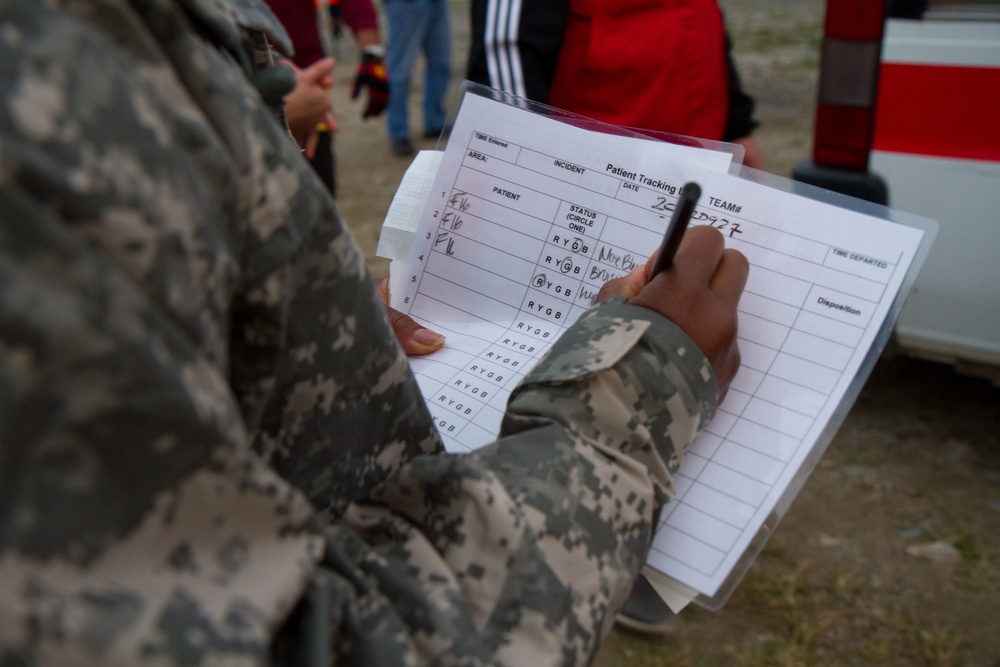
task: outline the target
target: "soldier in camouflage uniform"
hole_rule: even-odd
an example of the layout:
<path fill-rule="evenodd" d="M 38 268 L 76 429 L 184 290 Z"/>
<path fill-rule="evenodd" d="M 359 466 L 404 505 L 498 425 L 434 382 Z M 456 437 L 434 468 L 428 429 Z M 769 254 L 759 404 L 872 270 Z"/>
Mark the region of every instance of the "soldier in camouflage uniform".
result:
<path fill-rule="evenodd" d="M 672 268 L 644 287 L 642 270 L 608 292 L 620 294 L 584 315 L 513 394 L 499 441 L 473 455 L 446 455 L 359 253 L 328 195 L 249 81 L 268 91 L 264 32 L 280 44 L 286 38 L 267 9 L 248 0 L 0 0 L 0 665 L 81 665 L 584 664 L 592 657 L 646 556 L 654 519 L 671 492 L 670 475 L 736 370 L 735 308 L 746 274 L 745 259 L 723 249 L 714 230 L 693 229 Z"/>

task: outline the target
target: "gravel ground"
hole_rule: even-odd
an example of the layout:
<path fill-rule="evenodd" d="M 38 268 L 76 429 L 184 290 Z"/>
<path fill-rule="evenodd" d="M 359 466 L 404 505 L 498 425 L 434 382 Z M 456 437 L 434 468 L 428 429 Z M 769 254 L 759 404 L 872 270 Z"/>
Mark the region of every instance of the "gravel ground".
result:
<path fill-rule="evenodd" d="M 1000 667 L 1000 462 L 1000 389 L 983 380 L 961 376 L 948 367 L 890 353 L 884 355 L 829 449 L 742 583 L 721 612 L 709 612 L 695 606 L 681 614 L 674 635 L 652 639 L 616 630 L 596 659 L 596 665 L 955 665 Z M 756 134 L 768 171 L 787 177 L 794 163 L 809 154 L 823 1 L 817 0 L 722 0 L 745 85 L 757 98 L 761 126 Z M 337 141 L 340 169 L 339 202 L 377 276 L 387 273 L 386 262 L 374 256 L 379 227 L 408 162 L 391 155 L 383 119 L 360 121 L 359 108 L 347 95 L 356 57 L 350 43 L 343 40 L 334 97 L 341 128 Z M 455 82 L 461 81 L 468 38 L 468 0 L 452 0 Z M 420 117 L 416 90 L 411 97 L 414 121 Z M 433 142 L 416 138 L 418 148 L 433 148 Z"/>

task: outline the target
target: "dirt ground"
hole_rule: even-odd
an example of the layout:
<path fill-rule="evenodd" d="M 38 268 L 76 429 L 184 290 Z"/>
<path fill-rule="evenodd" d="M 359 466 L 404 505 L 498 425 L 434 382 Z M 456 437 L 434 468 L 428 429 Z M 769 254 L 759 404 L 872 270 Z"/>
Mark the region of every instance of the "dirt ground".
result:
<path fill-rule="evenodd" d="M 719 613 L 693 607 L 681 613 L 674 635 L 650 639 L 616 629 L 594 663 L 600 667 L 658 665 L 933 665 L 1000 666 L 1000 389 L 985 381 L 960 375 L 947 366 L 900 356 L 890 350 L 882 358 L 829 449 L 742 583 Z M 757 99 L 761 126 L 756 134 L 768 171 L 787 177 L 794 163 L 809 154 L 823 0 L 722 0 L 744 83 Z M 341 39 L 335 105 L 342 129 L 336 139 L 339 164 L 339 204 L 378 276 L 387 273 L 387 262 L 374 256 L 380 225 L 409 160 L 391 155 L 383 118 L 361 122 L 359 106 L 347 97 L 356 56 L 349 39 Z M 462 80 L 468 40 L 468 0 L 451 0 L 455 82 Z M 416 147 L 433 148 L 434 142 L 420 138 L 417 88 L 410 97 Z"/>

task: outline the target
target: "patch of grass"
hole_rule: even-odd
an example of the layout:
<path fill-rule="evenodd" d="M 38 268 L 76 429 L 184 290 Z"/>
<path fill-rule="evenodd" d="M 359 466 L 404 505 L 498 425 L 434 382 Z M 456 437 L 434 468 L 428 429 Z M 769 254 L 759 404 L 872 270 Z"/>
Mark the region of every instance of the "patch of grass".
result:
<path fill-rule="evenodd" d="M 997 582 L 1000 577 L 1000 548 L 993 546 L 981 546 L 973 536 L 968 534 L 963 534 L 948 540 L 959 552 L 962 558 L 957 583 L 967 590 L 979 590 L 987 588 Z"/>
<path fill-rule="evenodd" d="M 946 630 L 927 627 L 912 615 L 904 614 L 895 616 L 895 622 L 899 639 L 899 650 L 902 655 L 910 657 L 917 664 L 929 667 L 959 667 L 965 663 L 960 654 L 963 638 Z"/>
<path fill-rule="evenodd" d="M 798 25 L 795 30 L 765 26 L 761 26 L 754 29 L 739 31 L 733 35 L 734 42 L 738 44 L 741 51 L 766 54 L 789 48 L 804 48 L 818 52 L 821 41 L 822 33 L 822 25 Z"/>
<path fill-rule="evenodd" d="M 847 573 L 832 573 L 824 577 L 814 573 L 805 560 L 792 569 L 754 571 L 742 582 L 740 594 L 718 614 L 696 609 L 683 612 L 678 633 L 667 638 L 651 638 L 620 631 L 613 633 L 605 657 L 595 667 L 763 667 L 808 667 L 834 665 L 868 665 L 876 667 L 963 667 L 966 663 L 965 652 L 969 648 L 962 634 L 920 618 L 919 611 L 885 609 L 861 580 Z"/>
<path fill-rule="evenodd" d="M 810 54 L 802 57 L 798 63 L 797 66 L 799 70 L 809 72 L 818 70 L 820 62 L 818 55 L 814 55 Z"/>
<path fill-rule="evenodd" d="M 802 575 L 808 564 L 803 561 L 793 572 L 780 572 L 776 574 L 764 574 L 750 578 L 745 583 L 760 602 L 768 607 L 787 608 L 796 608 L 809 604 L 812 597 L 812 588 L 809 582 Z"/>
<path fill-rule="evenodd" d="M 772 665 L 776 667 L 794 667 L 822 664 L 818 658 L 820 648 L 828 643 L 828 633 L 841 619 L 842 615 L 836 607 L 827 603 L 831 590 L 827 588 L 817 588 L 808 575 L 809 563 L 803 560 L 792 570 L 781 570 L 777 572 L 756 572 L 741 584 L 747 589 L 743 606 L 753 610 L 754 616 L 768 631 L 756 633 L 750 640 L 724 650 L 728 663 L 740 666 Z M 836 583 L 836 588 L 848 588 L 850 583 L 846 579 Z"/>
<path fill-rule="evenodd" d="M 694 648 L 688 645 L 676 644 L 669 638 L 649 637 L 626 631 L 617 630 L 611 634 L 600 654 L 606 658 L 597 662 L 594 667 L 679 667 L 698 664 Z"/>
<path fill-rule="evenodd" d="M 954 537 L 948 541 L 957 549 L 962 557 L 963 562 L 968 563 L 979 562 L 982 558 L 982 554 L 976 545 L 972 535 L 965 534 Z"/>
<path fill-rule="evenodd" d="M 945 629 L 928 627 L 911 612 L 900 612 L 870 627 L 859 650 L 859 659 L 870 665 L 913 665 L 931 667 L 960 667 L 966 663 L 961 653 L 964 641 L 961 636 Z"/>

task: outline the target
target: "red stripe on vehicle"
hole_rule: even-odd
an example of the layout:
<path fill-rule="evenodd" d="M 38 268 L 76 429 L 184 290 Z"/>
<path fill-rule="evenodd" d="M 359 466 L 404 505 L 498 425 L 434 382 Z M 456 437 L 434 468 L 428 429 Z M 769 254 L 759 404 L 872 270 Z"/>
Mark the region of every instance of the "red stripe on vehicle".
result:
<path fill-rule="evenodd" d="M 876 122 L 873 146 L 875 150 L 954 158 L 1000 161 L 1000 69 L 987 67 L 962 67 L 895 63 L 884 63 L 881 69 Z"/>

